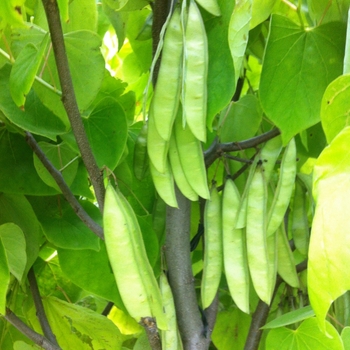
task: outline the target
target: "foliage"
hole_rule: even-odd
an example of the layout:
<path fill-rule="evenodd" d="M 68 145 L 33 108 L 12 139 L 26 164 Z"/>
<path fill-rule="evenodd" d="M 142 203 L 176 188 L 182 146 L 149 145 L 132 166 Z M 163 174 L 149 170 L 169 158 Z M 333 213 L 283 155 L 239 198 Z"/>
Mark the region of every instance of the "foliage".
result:
<path fill-rule="evenodd" d="M 1 0 L 0 7 L 0 349 L 124 349 L 325 349 L 349 349 L 350 282 L 348 273 L 350 244 L 348 213 L 350 193 L 349 59 L 350 25 L 348 18 L 349 0 L 244 0 L 170 1 L 175 7 L 168 13 L 159 0 L 101 0 Z"/>

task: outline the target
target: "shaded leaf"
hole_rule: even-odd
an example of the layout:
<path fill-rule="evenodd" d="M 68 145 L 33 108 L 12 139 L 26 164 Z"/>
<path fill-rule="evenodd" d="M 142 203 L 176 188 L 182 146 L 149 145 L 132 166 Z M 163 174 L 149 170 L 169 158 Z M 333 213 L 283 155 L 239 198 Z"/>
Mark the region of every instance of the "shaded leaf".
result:
<path fill-rule="evenodd" d="M 7 264 L 10 272 L 16 277 L 19 282 L 21 282 L 26 265 L 27 260 L 26 251 L 26 243 L 24 234 L 20 227 L 13 223 L 7 223 L 0 226 L 0 239 L 4 248 L 5 252 L 5 256 L 7 260 Z"/>
<path fill-rule="evenodd" d="M 303 29 L 287 18 L 273 14 L 271 22 L 270 33 L 266 49 L 260 83 L 260 96 L 262 105 L 266 114 L 281 131 L 284 145 L 295 135 L 301 131 L 319 122 L 320 106 L 322 96 L 328 84 L 342 72 L 344 48 L 344 26 L 339 23 L 330 23 L 311 29 Z"/>
<path fill-rule="evenodd" d="M 207 82 L 208 86 L 207 124 L 209 130 L 212 130 L 212 125 L 215 115 L 223 109 L 229 102 L 234 94 L 235 84 L 235 72 L 228 40 L 228 30 L 234 6 L 234 1 L 218 0 L 222 16 L 213 18 L 205 22 L 205 26 L 208 40 L 209 62 L 208 71 L 208 78 Z"/>

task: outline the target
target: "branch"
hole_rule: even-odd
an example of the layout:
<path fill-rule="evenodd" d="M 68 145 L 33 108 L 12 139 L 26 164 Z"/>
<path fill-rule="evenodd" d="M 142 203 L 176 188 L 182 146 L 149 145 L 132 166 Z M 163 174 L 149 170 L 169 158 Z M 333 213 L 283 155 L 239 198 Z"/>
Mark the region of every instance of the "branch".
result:
<path fill-rule="evenodd" d="M 56 182 L 65 198 L 71 206 L 76 214 L 89 229 L 102 239 L 104 238 L 103 229 L 87 214 L 71 191 L 69 187 L 65 181 L 60 171 L 57 170 L 46 156 L 39 146 L 32 134 L 26 131 L 26 141 L 31 148 L 48 171 Z"/>
<path fill-rule="evenodd" d="M 28 279 L 36 310 L 36 314 L 41 326 L 43 332 L 45 337 L 53 344 L 58 347 L 59 346 L 57 342 L 56 338 L 52 331 L 47 318 L 45 312 L 40 294 L 38 287 L 37 281 L 34 272 L 33 268 L 32 266 L 28 273 Z"/>
<path fill-rule="evenodd" d="M 150 317 L 143 317 L 145 318 L 141 318 L 141 322 L 138 323 L 145 329 L 145 331 L 148 339 L 152 350 L 162 350 L 162 346 L 156 322 L 154 318 Z"/>
<path fill-rule="evenodd" d="M 99 169 L 93 154 L 83 125 L 78 106 L 73 85 L 66 53 L 63 34 L 58 6 L 56 0 L 42 0 L 48 22 L 57 69 L 62 91 L 62 101 L 70 122 L 79 149 L 84 163 L 90 177 L 91 182 L 93 186 L 100 211 L 103 212 L 104 198 L 105 191 L 102 174 Z"/>
<path fill-rule="evenodd" d="M 6 309 L 6 315 L 4 316 L 6 320 L 10 323 L 18 330 L 23 334 L 26 336 L 36 344 L 47 350 L 62 350 L 59 346 L 52 344 L 50 341 L 40 334 L 36 332 L 29 327 L 14 314 L 10 309 Z"/>
<path fill-rule="evenodd" d="M 263 330 L 259 329 L 265 325 L 270 310 L 270 306 L 260 300 L 256 309 L 252 317 L 251 324 L 244 349 L 245 350 L 258 350 Z M 304 271 L 307 267 L 307 260 L 304 261 L 296 266 L 296 270 L 298 273 Z M 283 282 L 282 278 L 279 275 L 277 278 L 273 296 L 271 304 L 273 300 L 281 283 Z"/>
<path fill-rule="evenodd" d="M 259 135 L 250 139 L 238 142 L 223 143 L 219 143 L 218 139 L 216 138 L 209 148 L 204 152 L 205 162 L 207 168 L 209 168 L 212 163 L 218 158 L 222 156 L 223 153 L 243 150 L 244 149 L 253 148 L 279 135 L 280 133 L 279 129 L 275 128 L 265 133 L 260 135 Z"/>
<path fill-rule="evenodd" d="M 204 336 L 204 329 L 198 306 L 194 283 L 190 253 L 190 231 L 191 209 L 190 201 L 184 197 L 176 186 L 176 195 L 179 208 L 167 207 L 165 253 L 168 270 L 169 283 L 173 293 L 178 324 L 183 343 L 184 349 L 188 350 L 201 349 L 205 348 L 207 339 Z"/>

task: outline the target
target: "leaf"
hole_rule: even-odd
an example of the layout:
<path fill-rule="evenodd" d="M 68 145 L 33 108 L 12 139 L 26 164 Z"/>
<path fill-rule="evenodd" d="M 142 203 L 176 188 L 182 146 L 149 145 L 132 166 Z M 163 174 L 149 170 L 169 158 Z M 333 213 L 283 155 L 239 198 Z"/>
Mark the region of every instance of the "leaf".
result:
<path fill-rule="evenodd" d="M 0 28 L 6 26 L 6 22 L 12 26 L 17 26 L 21 27 L 25 26 L 23 19 L 23 17 L 21 11 L 21 6 L 24 4 L 25 0 L 6 0 L 0 2 Z M 2 20 L 5 23 L 1 23 Z"/>
<path fill-rule="evenodd" d="M 239 101 L 231 103 L 224 115 L 220 135 L 220 142 L 226 142 L 241 141 L 254 136 L 259 128 L 262 118 L 262 110 L 258 99 L 253 95 L 244 95 Z"/>
<path fill-rule="evenodd" d="M 327 142 L 330 143 L 339 132 L 345 127 L 350 125 L 350 75 L 342 75 L 329 84 L 323 96 L 321 106 L 321 118 L 322 126 L 327 138 Z"/>
<path fill-rule="evenodd" d="M 330 82 L 342 73 L 344 37 L 344 29 L 341 23 L 330 23 L 311 29 L 303 29 L 287 18 L 273 14 L 271 22 L 270 32 L 265 54 L 260 83 L 260 97 L 263 108 L 267 116 L 281 131 L 284 145 L 295 135 L 301 131 L 319 122 L 320 104 L 323 93 Z"/>
<path fill-rule="evenodd" d="M 344 350 L 349 350 L 350 348 L 350 327 L 348 326 L 346 327 L 344 327 L 341 333 L 341 337 L 344 345 Z"/>
<path fill-rule="evenodd" d="M 124 151 L 127 139 L 127 122 L 124 111 L 118 102 L 114 99 L 110 97 L 106 97 L 96 106 L 88 117 L 83 120 L 85 129 L 99 169 L 106 165 L 110 170 L 114 170 L 118 163 Z"/>
<path fill-rule="evenodd" d="M 331 143 L 321 154 L 315 163 L 313 178 L 313 194 L 316 204 L 315 214 L 313 219 L 309 251 L 308 274 L 308 285 L 310 302 L 318 319 L 321 329 L 325 330 L 325 318 L 329 307 L 334 300 L 350 289 L 350 280 L 347 267 L 349 263 L 350 237 L 348 233 L 350 229 L 348 217 L 348 209 L 350 205 L 350 179 L 348 175 L 350 171 L 350 152 L 349 148 L 350 136 L 350 127 L 347 127 L 333 139 Z"/>
<path fill-rule="evenodd" d="M 18 134 L 9 133 L 7 130 L 0 132 L 0 170 L 0 191 L 5 192 L 35 195 L 54 195 L 57 191 L 49 187 L 41 180 L 36 171 L 33 164 L 33 155 L 32 151 L 28 146 L 23 137 Z"/>
<path fill-rule="evenodd" d="M 13 99 L 17 106 L 24 108 L 24 104 L 27 96 L 33 84 L 38 70 L 42 61 L 44 54 L 48 41 L 48 35 L 46 35 L 38 49 L 34 44 L 30 43 L 25 46 L 16 59 L 11 71 L 10 80 L 10 89 L 11 95 Z"/>
<path fill-rule="evenodd" d="M 91 249 L 97 251 L 100 249 L 99 238 L 89 229 L 86 226 L 76 214 L 63 196 L 56 196 L 54 197 L 33 197 L 29 198 L 35 212 L 41 224 L 47 239 L 58 248 L 71 249 L 76 249 L 80 250 L 85 249 Z M 101 216 L 98 208 L 88 201 L 79 200 L 80 203 L 90 217 L 100 224 L 102 224 Z"/>
<path fill-rule="evenodd" d="M 205 22 L 208 41 L 209 60 L 208 73 L 208 88 L 207 125 L 210 131 L 212 129 L 212 125 L 215 115 L 223 109 L 229 102 L 234 94 L 235 86 L 235 71 L 228 41 L 228 30 L 234 6 L 234 1 L 218 0 L 222 16 L 213 18 Z"/>
<path fill-rule="evenodd" d="M 8 266 L 10 272 L 16 277 L 19 282 L 21 282 L 25 269 L 27 260 L 26 251 L 26 243 L 24 234 L 20 227 L 13 223 L 7 223 L 0 226 L 0 239 L 4 248 Z"/>
<path fill-rule="evenodd" d="M 106 317 L 84 307 L 69 303 L 54 297 L 48 297 L 43 299 L 44 307 L 51 327 L 53 332 L 59 340 L 61 347 L 65 349 L 80 349 L 84 350 L 99 349 L 119 349 L 124 339 L 117 327 Z"/>
<path fill-rule="evenodd" d="M 30 345 L 23 341 L 15 341 L 13 345 L 13 349 L 16 350 L 31 350 L 40 349 L 39 347 L 34 344 L 32 345 Z"/>
<path fill-rule="evenodd" d="M 0 109 L 6 117 L 14 124 L 27 131 L 47 137 L 53 140 L 56 140 L 56 136 L 67 131 L 66 127 L 61 120 L 47 109 L 41 102 L 33 90 L 27 95 L 24 111 L 20 110 L 13 101 L 10 92 L 10 86 L 9 81 L 11 69 L 10 65 L 5 65 L 0 71 Z"/>
<path fill-rule="evenodd" d="M 1 241 L 0 242 L 0 314 L 5 315 L 6 311 L 6 299 L 7 291 L 10 281 L 10 272 L 7 263 L 6 255 L 4 247 Z"/>
<path fill-rule="evenodd" d="M 240 75 L 244 56 L 246 48 L 248 42 L 249 32 L 249 27 L 250 21 L 252 17 L 252 6 L 253 0 L 240 0 L 236 2 L 230 21 L 228 35 L 229 45 L 234 64 L 235 72 L 235 78 L 236 84 Z"/>
<path fill-rule="evenodd" d="M 344 63 L 343 74 L 349 74 L 350 72 L 350 20 L 349 11 L 348 13 L 347 25 L 346 40 L 345 50 Z M 349 10 L 350 12 L 350 9 Z"/>
<path fill-rule="evenodd" d="M 261 329 L 270 329 L 277 328 L 293 324 L 314 316 L 315 314 L 311 306 L 307 306 L 297 310 L 291 311 L 287 313 L 280 316 L 264 325 Z"/>
<path fill-rule="evenodd" d="M 27 262 L 24 274 L 25 275 L 36 259 L 39 251 L 39 244 L 41 241 L 42 233 L 40 225 L 30 204 L 26 198 L 22 195 L 0 193 L 0 224 L 11 223 L 18 225 L 25 235 Z"/>
<path fill-rule="evenodd" d="M 63 272 L 69 279 L 78 286 L 87 291 L 110 301 L 113 301 L 117 307 L 125 311 L 125 309 L 118 290 L 115 281 L 107 255 L 105 244 L 101 241 L 100 246 L 100 251 L 96 251 L 88 249 L 80 250 L 75 250 L 57 249 L 60 265 Z"/>
<path fill-rule="evenodd" d="M 252 5 L 253 3 L 252 12 L 252 18 L 250 24 L 250 29 L 252 29 L 264 21 L 269 17 L 276 2 L 276 0 L 253 0 Z"/>
<path fill-rule="evenodd" d="M 222 311 L 218 313 L 216 323 L 212 335 L 213 342 L 218 349 L 223 350 L 232 350 L 232 344 L 235 344 L 235 349 L 243 349 L 245 344 L 249 329 L 251 320 L 251 316 L 248 315 L 236 308 L 232 308 L 227 311 Z"/>
<path fill-rule="evenodd" d="M 343 350 L 343 347 L 341 339 L 337 331 L 331 324 L 327 322 L 327 331 L 331 338 L 322 333 L 318 327 L 317 322 L 315 318 L 309 318 L 302 323 L 297 330 L 294 330 L 286 328 L 282 328 L 272 329 L 268 334 L 266 340 L 266 349 L 273 350 L 316 350 Z"/>
<path fill-rule="evenodd" d="M 65 142 L 58 144 L 57 145 L 45 142 L 38 142 L 39 146 L 45 154 L 48 159 L 56 169 L 60 171 L 64 179 L 68 186 L 70 186 L 74 179 L 77 173 L 78 166 L 77 153 L 73 151 L 68 146 Z M 54 188 L 61 193 L 61 191 L 59 187 L 49 172 L 36 155 L 34 153 L 34 165 L 41 179 L 48 185 Z"/>
<path fill-rule="evenodd" d="M 345 22 L 346 20 L 347 12 L 349 8 L 350 2 L 349 0 L 338 0 L 334 2 L 327 0 L 307 0 L 308 8 L 308 13 L 311 18 L 314 22 L 316 24 L 324 23 L 334 21 L 341 21 Z"/>

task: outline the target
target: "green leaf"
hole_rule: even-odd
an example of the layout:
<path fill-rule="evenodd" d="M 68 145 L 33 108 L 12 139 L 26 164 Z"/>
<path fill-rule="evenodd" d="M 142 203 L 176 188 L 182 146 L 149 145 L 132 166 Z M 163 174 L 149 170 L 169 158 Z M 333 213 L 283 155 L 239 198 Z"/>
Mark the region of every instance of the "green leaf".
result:
<path fill-rule="evenodd" d="M 208 40 L 209 62 L 208 71 L 208 89 L 207 124 L 209 130 L 212 130 L 212 124 L 216 114 L 222 110 L 230 101 L 234 93 L 235 87 L 235 72 L 228 40 L 228 30 L 234 6 L 234 1 L 218 0 L 222 16 L 213 18 L 205 22 L 205 26 Z"/>
<path fill-rule="evenodd" d="M 276 2 L 276 0 L 253 0 L 252 14 L 252 18 L 250 24 L 250 28 L 252 29 L 264 21 L 269 17 L 274 6 Z"/>
<path fill-rule="evenodd" d="M 347 74 L 350 73 L 350 19 L 349 12 L 350 14 L 350 10 L 349 8 L 347 23 L 346 42 L 345 50 L 344 63 L 343 74 Z"/>
<path fill-rule="evenodd" d="M 101 38 L 96 34 L 92 32 L 83 30 L 85 31 L 79 31 L 71 32 L 65 35 L 65 43 L 75 92 L 80 110 L 85 110 L 91 103 L 97 94 L 99 90 L 104 76 L 105 64 L 103 57 L 100 50 L 101 42 Z"/>
<path fill-rule="evenodd" d="M 58 249 L 58 255 L 61 268 L 65 275 L 75 284 L 85 290 L 115 303 L 117 307 L 125 311 L 125 308 L 121 299 L 107 255 L 105 244 L 101 242 L 100 247 L 100 251 L 97 252 L 89 249 L 81 250 L 74 250 Z"/>
<path fill-rule="evenodd" d="M 266 341 L 266 349 L 273 350 L 316 350 L 343 350 L 343 345 L 340 337 L 337 331 L 330 323 L 326 323 L 327 332 L 332 337 L 328 337 L 319 330 L 316 318 L 309 318 L 303 322 L 297 330 L 287 329 L 289 328 L 282 328 L 272 329 L 268 334 Z"/>
<path fill-rule="evenodd" d="M 27 260 L 26 251 L 26 243 L 24 234 L 20 227 L 13 223 L 7 223 L 0 226 L 0 239 L 4 248 L 8 266 L 10 272 L 16 277 L 19 282 L 21 282 L 25 269 Z"/>
<path fill-rule="evenodd" d="M 311 18 L 314 22 L 316 24 L 324 23 L 334 21 L 346 21 L 347 12 L 349 8 L 350 2 L 349 0 L 338 0 L 334 2 L 333 1 L 329 2 L 329 0 L 307 0 L 308 8 L 308 13 Z"/>
<path fill-rule="evenodd" d="M 71 32 L 81 30 L 86 30 L 90 31 L 95 32 L 97 28 L 97 4 L 95 0 L 75 0 L 69 2 L 69 7 L 66 13 L 67 15 L 69 11 L 69 17 L 66 18 L 65 22 L 62 23 L 62 25 L 64 32 Z M 59 1 L 66 7 L 68 0 Z M 63 16 L 62 12 L 60 16 Z"/>
<path fill-rule="evenodd" d="M 233 343 L 236 349 L 243 349 L 245 344 L 249 329 L 251 320 L 251 316 L 244 313 L 237 308 L 232 308 L 227 311 L 222 311 L 218 313 L 216 323 L 212 335 L 212 339 L 214 344 L 218 349 L 223 350 L 232 350 L 232 345 Z"/>
<path fill-rule="evenodd" d="M 60 119 L 56 116 L 42 104 L 32 89 L 27 96 L 25 106 L 23 111 L 17 107 L 12 98 L 10 92 L 10 85 L 9 81 L 11 69 L 10 65 L 5 65 L 0 71 L 0 109 L 11 122 L 21 128 L 27 131 L 47 137 L 53 140 L 56 140 L 56 135 L 64 133 L 68 130 L 67 129 Z"/>
<path fill-rule="evenodd" d="M 48 241 L 55 245 L 57 247 L 67 249 L 90 249 L 98 251 L 100 249 L 99 238 L 89 229 L 85 225 L 76 214 L 64 198 L 63 196 L 57 196 L 53 197 L 33 197 L 29 198 L 35 212 L 41 224 Z M 87 201 L 80 200 L 80 203 L 89 215 L 96 221 L 102 224 L 101 216 L 98 208 L 91 203 Z"/>
<path fill-rule="evenodd" d="M 44 307 L 51 327 L 53 332 L 59 340 L 60 346 L 64 349 L 80 349 L 84 350 L 99 349 L 104 349 L 109 350 L 119 349 L 124 339 L 117 327 L 106 317 L 84 307 L 69 303 L 54 297 L 43 298 Z"/>
<path fill-rule="evenodd" d="M 22 195 L 7 194 L 3 193 L 0 196 L 0 224 L 11 223 L 18 225 L 23 232 L 25 237 L 26 245 L 27 264 L 24 275 L 25 275 L 36 259 L 39 251 L 39 245 L 41 242 L 42 233 L 40 225 L 30 204 L 26 198 Z"/>
<path fill-rule="evenodd" d="M 7 263 L 6 254 L 4 247 L 1 241 L 0 242 L 0 314 L 5 315 L 6 311 L 6 300 L 7 290 L 9 285 L 10 279 L 10 273 L 9 268 Z"/>
<path fill-rule="evenodd" d="M 33 164 L 33 155 L 32 151 L 22 136 L 5 131 L 0 132 L 0 170 L 0 192 L 19 193 L 34 195 L 49 195 L 55 194 L 57 191 L 49 187 L 41 180 L 36 171 Z"/>
<path fill-rule="evenodd" d="M 221 142 L 226 142 L 241 141 L 254 136 L 260 125 L 262 118 L 262 110 L 258 99 L 253 95 L 245 95 L 237 102 L 232 102 L 228 107 L 227 111 L 223 112 L 223 123 L 220 134 L 220 138 Z"/>
<path fill-rule="evenodd" d="M 41 297 L 52 296 L 65 300 L 69 300 L 71 302 L 77 302 L 77 300 L 81 300 L 82 290 L 77 286 L 69 279 L 64 275 L 59 264 L 57 255 L 52 254 L 50 257 L 45 260 L 38 258 L 34 265 L 34 270 L 39 288 Z"/>
<path fill-rule="evenodd" d="M 77 154 L 64 142 L 57 144 L 52 144 L 45 142 L 39 142 L 38 144 L 46 156 L 56 169 L 60 171 L 64 179 L 68 186 L 72 183 L 77 173 L 78 165 Z M 61 191 L 55 180 L 53 179 L 51 175 L 36 155 L 34 153 L 34 165 L 41 179 L 48 185 L 54 188 L 58 191 Z"/>
<path fill-rule="evenodd" d="M 330 143 L 337 134 L 345 127 L 350 125 L 350 118 L 349 114 L 350 106 L 350 75 L 342 75 L 330 83 L 324 93 L 321 105 L 321 118 L 322 126 L 327 138 L 327 142 Z"/>
<path fill-rule="evenodd" d="M 293 324 L 314 316 L 315 314 L 311 306 L 307 306 L 297 310 L 291 311 L 269 322 L 260 329 L 270 329 L 277 328 Z"/>
<path fill-rule="evenodd" d="M 30 350 L 41 349 L 38 346 L 34 345 L 30 345 L 23 341 L 15 341 L 13 344 L 13 349 L 16 350 Z"/>
<path fill-rule="evenodd" d="M 344 46 L 344 26 L 339 23 L 330 23 L 311 29 L 303 29 L 287 18 L 273 14 L 271 22 L 270 32 L 265 54 L 260 85 L 260 97 L 263 108 L 267 116 L 281 131 L 284 145 L 295 135 L 301 131 L 317 123 L 320 119 L 320 104 L 324 91 L 330 82 L 342 73 Z"/>
<path fill-rule="evenodd" d="M 13 26 L 17 26 L 21 27 L 25 26 L 23 19 L 23 16 L 21 12 L 21 7 L 25 2 L 25 0 L 4 0 L 0 2 L 0 28 L 5 27 L 6 23 L 7 23 Z"/>
<path fill-rule="evenodd" d="M 350 262 L 349 252 L 350 248 L 350 237 L 348 233 L 350 228 L 348 217 L 348 209 L 350 205 L 350 179 L 348 175 L 350 171 L 350 152 L 349 148 L 350 138 L 350 127 L 347 127 L 333 139 L 331 143 L 321 154 L 315 163 L 313 178 L 313 195 L 315 199 L 316 205 L 311 234 L 309 251 L 308 274 L 308 285 L 310 301 L 320 324 L 321 329 L 325 329 L 325 318 L 331 303 L 350 288 L 350 280 L 347 267 Z"/>
<path fill-rule="evenodd" d="M 233 58 L 234 65 L 235 71 L 235 79 L 236 83 L 241 74 L 242 65 L 245 52 L 248 41 L 249 33 L 249 27 L 250 21 L 252 17 L 252 0 L 241 0 L 236 2 L 230 21 L 228 36 L 229 43 L 231 54 Z"/>
<path fill-rule="evenodd" d="M 343 342 L 344 348 L 344 350 L 350 350 L 350 327 L 348 326 L 346 327 L 344 327 L 341 333 L 341 337 Z"/>
<path fill-rule="evenodd" d="M 106 97 L 96 106 L 88 117 L 83 120 L 87 135 L 99 169 L 106 165 L 110 170 L 114 170 L 118 163 L 124 151 L 127 139 L 127 122 L 124 111 L 118 102 L 114 99 L 110 97 Z"/>
<path fill-rule="evenodd" d="M 16 59 L 11 71 L 10 80 L 10 89 L 11 95 L 13 99 L 17 106 L 24 108 L 24 104 L 27 96 L 33 84 L 36 75 L 42 61 L 49 37 L 50 36 L 46 35 L 43 40 L 39 48 L 34 45 L 35 44 L 30 43 L 25 46 Z"/>

